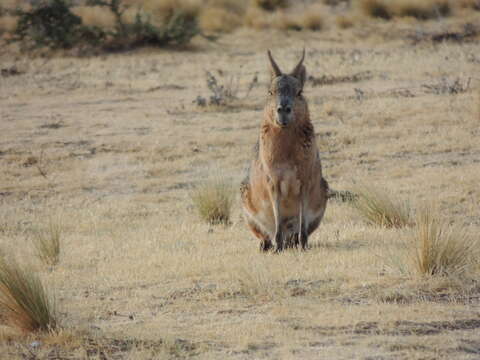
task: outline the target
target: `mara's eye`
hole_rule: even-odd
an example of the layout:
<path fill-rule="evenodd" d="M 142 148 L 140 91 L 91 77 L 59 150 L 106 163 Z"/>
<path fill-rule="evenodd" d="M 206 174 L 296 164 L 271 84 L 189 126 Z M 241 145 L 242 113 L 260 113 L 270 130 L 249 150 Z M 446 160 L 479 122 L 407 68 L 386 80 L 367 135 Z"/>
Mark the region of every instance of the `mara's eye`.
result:
<path fill-rule="evenodd" d="M 270 96 L 274 94 L 273 93 L 270 89 L 268 92 L 268 93 Z"/>
<path fill-rule="evenodd" d="M 302 96 L 302 90 L 299 90 L 297 94 L 297 98 L 298 97 Z"/>

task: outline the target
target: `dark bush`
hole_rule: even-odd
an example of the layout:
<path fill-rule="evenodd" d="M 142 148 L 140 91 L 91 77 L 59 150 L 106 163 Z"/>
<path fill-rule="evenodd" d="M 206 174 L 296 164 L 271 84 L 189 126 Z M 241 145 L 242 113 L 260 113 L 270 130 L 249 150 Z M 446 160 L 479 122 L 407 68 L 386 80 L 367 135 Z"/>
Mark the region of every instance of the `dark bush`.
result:
<path fill-rule="evenodd" d="M 82 23 L 81 18 L 71 12 L 67 3 L 63 0 L 53 0 L 43 3 L 30 11 L 22 12 L 15 32 L 19 40 L 32 39 L 36 45 L 43 46 L 48 46 L 52 48 L 69 48 L 75 45 L 78 40 Z"/>

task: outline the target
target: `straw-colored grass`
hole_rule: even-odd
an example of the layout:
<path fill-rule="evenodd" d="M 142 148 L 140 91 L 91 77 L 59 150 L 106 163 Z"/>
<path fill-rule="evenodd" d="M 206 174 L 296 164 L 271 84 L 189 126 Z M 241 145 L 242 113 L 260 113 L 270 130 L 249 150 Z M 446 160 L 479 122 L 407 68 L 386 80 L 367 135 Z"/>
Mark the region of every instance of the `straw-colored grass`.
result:
<path fill-rule="evenodd" d="M 421 275 L 463 275 L 469 273 L 478 263 L 478 255 L 480 255 L 480 243 L 477 238 L 468 233 L 467 228 L 453 225 L 450 225 L 440 218 L 439 213 L 430 206 L 423 209 L 418 213 L 416 223 L 415 232 L 411 246 L 411 253 L 415 271 Z"/>
<path fill-rule="evenodd" d="M 62 231 L 61 225 L 57 223 L 50 219 L 48 226 L 44 229 L 39 230 L 35 232 L 34 244 L 38 258 L 47 266 L 53 266 L 57 265 L 60 259 L 60 246 Z"/>
<path fill-rule="evenodd" d="M 320 31 L 324 26 L 324 22 L 320 8 L 316 6 L 312 6 L 307 8 L 301 16 L 301 21 L 302 28 L 314 31 Z"/>
<path fill-rule="evenodd" d="M 199 25 L 202 30 L 209 32 L 230 32 L 242 24 L 242 16 L 237 13 L 230 11 L 227 9 L 219 7 L 211 7 L 203 10 L 199 17 Z"/>
<path fill-rule="evenodd" d="M 407 226 L 411 224 L 411 210 L 407 201 L 396 199 L 388 195 L 386 191 L 365 186 L 355 189 L 355 193 L 357 197 L 351 204 L 366 222 L 372 225 L 389 228 L 399 228 Z"/>
<path fill-rule="evenodd" d="M 28 332 L 40 330 L 53 330 L 57 325 L 57 318 L 55 310 L 55 304 L 37 274 L 31 270 L 21 266 L 12 259 L 7 260 L 3 254 L 0 258 L 0 311 L 7 324 L 24 332 Z"/>
<path fill-rule="evenodd" d="M 193 204 L 201 219 L 210 224 L 228 224 L 230 221 L 231 211 L 235 195 L 235 192 L 232 183 L 220 177 L 215 177 L 195 187 L 191 193 L 191 197 Z"/>

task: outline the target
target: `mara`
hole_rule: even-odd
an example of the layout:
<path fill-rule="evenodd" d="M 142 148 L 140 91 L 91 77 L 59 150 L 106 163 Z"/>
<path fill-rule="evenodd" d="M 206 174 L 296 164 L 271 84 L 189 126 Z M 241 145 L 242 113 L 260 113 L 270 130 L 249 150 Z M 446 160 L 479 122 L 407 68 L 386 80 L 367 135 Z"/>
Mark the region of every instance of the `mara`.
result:
<path fill-rule="evenodd" d="M 260 249 L 265 252 L 273 248 L 278 252 L 286 248 L 299 246 L 303 249 L 308 248 L 308 237 L 319 225 L 325 212 L 327 201 L 328 185 L 323 177 L 319 151 L 315 141 L 315 132 L 311 122 L 307 102 L 302 93 L 306 78 L 306 70 L 303 64 L 305 53 L 304 49 L 301 59 L 291 72 L 287 74 L 282 72 L 268 50 L 271 75 L 271 82 L 255 153 L 246 177 L 242 182 L 240 189 L 243 207 L 247 223 L 252 232 L 260 241 Z"/>

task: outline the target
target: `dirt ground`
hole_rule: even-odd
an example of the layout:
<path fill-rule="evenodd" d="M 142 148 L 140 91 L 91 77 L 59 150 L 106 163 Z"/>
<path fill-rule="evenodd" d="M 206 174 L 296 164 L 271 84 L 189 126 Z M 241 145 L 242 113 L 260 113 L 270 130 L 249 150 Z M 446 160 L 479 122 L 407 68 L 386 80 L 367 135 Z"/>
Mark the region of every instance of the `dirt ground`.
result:
<path fill-rule="evenodd" d="M 477 280 L 435 277 L 423 278 L 411 273 L 404 244 L 412 236 L 411 229 L 386 229 L 369 226 L 346 204 L 330 200 L 323 223 L 311 238 L 310 251 L 288 251 L 279 255 L 260 253 L 243 220 L 237 195 L 231 226 L 211 226 L 199 220 L 189 196 L 191 187 L 218 173 L 239 184 L 257 138 L 268 81 L 266 49 L 270 47 L 282 69 L 291 70 L 305 45 L 308 80 L 305 91 L 316 132 L 326 177 L 333 189 L 348 190 L 359 184 L 381 188 L 416 205 L 436 200 L 446 221 L 457 223 L 478 234 L 480 230 L 479 204 L 480 148 L 480 46 L 478 42 L 433 42 L 425 33 L 386 23 L 381 26 L 299 33 L 241 30 L 212 42 L 197 38 L 189 49 L 150 49 L 91 57 L 52 56 L 32 58 L 1 52 L 0 59 L 0 145 L 0 247 L 37 271 L 56 295 L 63 330 L 60 334 L 21 336 L 0 325 L 2 359 L 140 359 L 161 358 L 242 359 L 480 359 L 480 288 Z M 51 219 L 61 224 L 63 231 L 60 264 L 49 270 L 35 258 L 32 233 Z M 210 98 L 205 71 L 236 92 L 237 97 L 224 106 L 198 107 L 196 97 Z M 425 32 L 443 29 L 434 24 Z"/>

